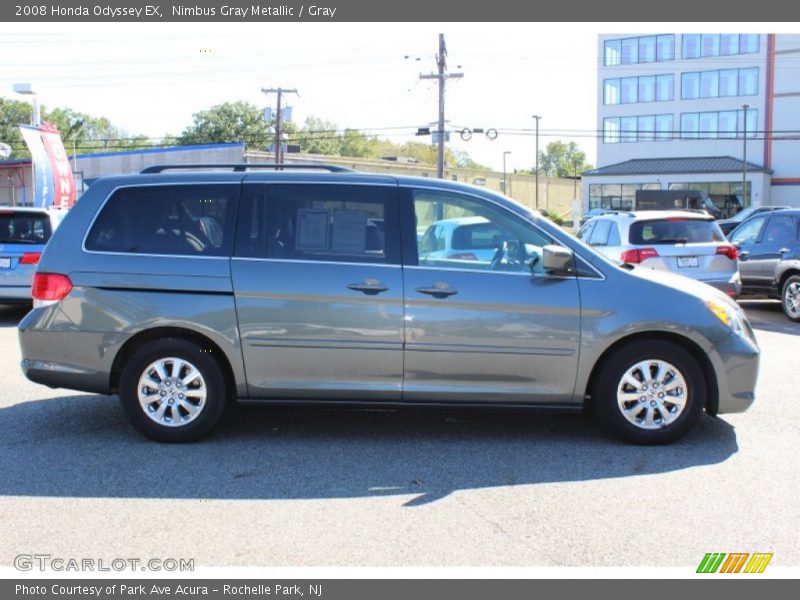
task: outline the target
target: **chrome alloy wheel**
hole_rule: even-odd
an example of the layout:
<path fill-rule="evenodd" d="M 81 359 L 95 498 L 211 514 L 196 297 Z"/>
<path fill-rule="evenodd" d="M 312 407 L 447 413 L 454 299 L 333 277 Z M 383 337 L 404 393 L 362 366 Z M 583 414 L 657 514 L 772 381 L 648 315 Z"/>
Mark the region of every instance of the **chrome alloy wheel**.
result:
<path fill-rule="evenodd" d="M 683 375 L 676 367 L 662 360 L 652 359 L 639 362 L 628 369 L 622 377 L 617 387 L 617 402 L 622 415 L 636 427 L 648 430 L 663 428 L 676 420 L 684 410 L 687 400 L 687 385 Z"/>
<path fill-rule="evenodd" d="M 800 282 L 794 281 L 785 288 L 783 301 L 786 312 L 793 318 L 800 318 Z"/>
<path fill-rule="evenodd" d="M 145 414 L 152 420 L 161 426 L 174 427 L 182 426 L 191 422 L 200 415 L 206 403 L 207 391 L 205 380 L 199 370 L 189 362 L 180 358 L 169 357 L 159 359 L 148 366 L 140 377 L 137 390 L 139 403 Z"/>

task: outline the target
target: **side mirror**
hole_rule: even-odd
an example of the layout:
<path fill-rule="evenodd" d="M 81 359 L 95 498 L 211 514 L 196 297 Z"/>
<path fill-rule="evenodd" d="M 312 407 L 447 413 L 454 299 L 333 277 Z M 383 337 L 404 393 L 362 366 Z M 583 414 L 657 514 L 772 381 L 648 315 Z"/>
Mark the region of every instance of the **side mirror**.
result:
<path fill-rule="evenodd" d="M 567 248 L 555 245 L 547 245 L 543 247 L 543 267 L 546 273 L 553 275 L 564 275 L 573 272 L 573 252 Z"/>

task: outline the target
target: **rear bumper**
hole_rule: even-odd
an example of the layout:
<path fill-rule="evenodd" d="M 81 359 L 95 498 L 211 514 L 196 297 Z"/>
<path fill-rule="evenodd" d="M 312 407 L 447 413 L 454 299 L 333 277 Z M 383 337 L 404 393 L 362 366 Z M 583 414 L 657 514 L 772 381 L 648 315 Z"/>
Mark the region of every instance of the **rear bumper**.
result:
<path fill-rule="evenodd" d="M 712 363 L 717 376 L 718 400 L 718 413 L 734 413 L 746 411 L 755 400 L 755 389 L 758 375 L 760 356 L 760 351 L 754 340 L 732 333 L 710 351 L 708 355 Z"/>
<path fill-rule="evenodd" d="M 5 302 L 9 301 L 16 302 L 32 302 L 31 287 L 30 282 L 26 285 L 18 286 L 4 285 L 0 285 L 0 302 Z"/>
<path fill-rule="evenodd" d="M 730 297 L 735 299 L 738 298 L 742 290 L 742 284 L 738 271 L 731 276 L 719 279 L 698 279 L 701 281 L 721 291 Z"/>

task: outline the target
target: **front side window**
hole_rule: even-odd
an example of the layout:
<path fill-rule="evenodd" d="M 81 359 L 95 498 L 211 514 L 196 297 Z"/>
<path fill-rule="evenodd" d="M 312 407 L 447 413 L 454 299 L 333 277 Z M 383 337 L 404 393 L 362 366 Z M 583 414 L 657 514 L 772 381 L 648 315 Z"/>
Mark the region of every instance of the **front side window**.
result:
<path fill-rule="evenodd" d="M 201 256 L 229 256 L 233 245 L 234 217 L 239 190 L 239 185 L 208 184 L 204 185 L 162 185 L 122 188 L 116 191 L 104 205 L 86 239 L 86 249 L 91 251 L 145 254 Z"/>
<path fill-rule="evenodd" d="M 542 246 L 552 243 L 552 239 L 533 225 L 500 208 L 474 198 L 453 193 L 418 189 L 413 189 L 412 195 L 417 231 L 424 230 L 422 240 L 426 239 L 431 231 L 441 231 L 446 238 L 442 244 L 430 245 L 421 242 L 417 243 L 418 267 L 460 269 L 531 273 L 542 273 Z"/>
<path fill-rule="evenodd" d="M 235 255 L 241 257 L 289 260 L 399 264 L 399 221 L 397 215 L 396 189 L 391 187 L 323 184 L 246 184 L 243 188 Z"/>
<path fill-rule="evenodd" d="M 605 246 L 609 245 L 609 238 L 611 230 L 614 225 L 610 220 L 599 220 L 598 221 L 591 234 L 588 239 L 588 244 L 591 246 Z"/>
<path fill-rule="evenodd" d="M 736 229 L 731 236 L 730 241 L 735 244 L 751 244 L 756 242 L 766 220 L 766 217 L 756 217 L 745 222 Z"/>

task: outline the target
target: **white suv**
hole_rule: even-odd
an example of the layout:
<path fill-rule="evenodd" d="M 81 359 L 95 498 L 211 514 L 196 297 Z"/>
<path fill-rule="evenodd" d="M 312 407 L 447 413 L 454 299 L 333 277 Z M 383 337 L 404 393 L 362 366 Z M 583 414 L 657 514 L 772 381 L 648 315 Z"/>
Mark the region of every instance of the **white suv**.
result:
<path fill-rule="evenodd" d="M 611 260 L 677 273 L 712 285 L 733 298 L 738 297 L 741 287 L 738 266 L 738 251 L 726 238 L 713 218 L 704 213 L 685 211 L 633 211 L 609 213 L 589 220 L 578 232 L 578 237 Z"/>

